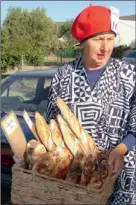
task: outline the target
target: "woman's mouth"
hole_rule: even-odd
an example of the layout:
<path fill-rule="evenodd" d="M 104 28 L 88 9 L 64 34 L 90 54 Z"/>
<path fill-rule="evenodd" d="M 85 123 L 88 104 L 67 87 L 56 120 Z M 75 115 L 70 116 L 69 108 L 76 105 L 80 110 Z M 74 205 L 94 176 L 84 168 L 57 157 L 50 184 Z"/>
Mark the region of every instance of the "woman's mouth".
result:
<path fill-rule="evenodd" d="M 97 54 L 98 59 L 101 60 L 105 58 L 106 56 L 106 54 Z"/>

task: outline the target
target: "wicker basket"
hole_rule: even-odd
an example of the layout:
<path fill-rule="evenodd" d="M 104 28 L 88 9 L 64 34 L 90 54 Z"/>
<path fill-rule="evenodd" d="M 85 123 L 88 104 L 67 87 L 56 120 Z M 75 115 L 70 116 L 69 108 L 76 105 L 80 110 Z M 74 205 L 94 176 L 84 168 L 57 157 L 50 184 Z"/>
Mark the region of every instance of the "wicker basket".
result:
<path fill-rule="evenodd" d="M 104 188 L 98 192 L 91 187 L 87 188 L 83 186 L 79 185 L 72 184 L 64 180 L 60 180 L 48 177 L 44 175 L 44 176 L 22 168 L 15 164 L 12 168 L 12 181 L 11 200 L 13 204 L 98 204 L 105 204 L 112 193 L 113 189 L 114 182 L 113 182 L 109 179 L 108 178 L 106 182 L 105 181 Z"/>

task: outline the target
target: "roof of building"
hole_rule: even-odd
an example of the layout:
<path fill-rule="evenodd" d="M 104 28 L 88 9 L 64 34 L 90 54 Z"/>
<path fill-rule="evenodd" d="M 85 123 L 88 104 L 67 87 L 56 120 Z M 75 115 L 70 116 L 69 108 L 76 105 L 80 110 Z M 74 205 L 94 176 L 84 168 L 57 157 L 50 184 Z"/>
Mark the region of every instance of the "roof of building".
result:
<path fill-rule="evenodd" d="M 132 15 L 126 16 L 120 16 L 121 21 L 122 20 L 135 21 L 136 21 L 136 14 Z"/>

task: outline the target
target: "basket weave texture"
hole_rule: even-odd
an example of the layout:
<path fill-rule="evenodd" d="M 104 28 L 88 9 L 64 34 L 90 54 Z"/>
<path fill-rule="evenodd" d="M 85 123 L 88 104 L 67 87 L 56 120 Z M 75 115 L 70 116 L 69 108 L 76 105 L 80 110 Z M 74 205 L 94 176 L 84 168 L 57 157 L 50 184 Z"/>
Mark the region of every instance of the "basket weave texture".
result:
<path fill-rule="evenodd" d="M 15 164 L 12 168 L 12 181 L 11 200 L 13 204 L 94 204 L 102 204 L 106 204 L 108 199 L 112 193 L 113 189 L 114 182 L 109 178 L 106 180 L 102 190 L 96 191 L 92 186 L 90 187 L 85 187 L 80 185 L 76 185 L 68 182 L 64 180 L 60 180 L 43 175 L 35 173 L 29 170 L 24 169 Z"/>

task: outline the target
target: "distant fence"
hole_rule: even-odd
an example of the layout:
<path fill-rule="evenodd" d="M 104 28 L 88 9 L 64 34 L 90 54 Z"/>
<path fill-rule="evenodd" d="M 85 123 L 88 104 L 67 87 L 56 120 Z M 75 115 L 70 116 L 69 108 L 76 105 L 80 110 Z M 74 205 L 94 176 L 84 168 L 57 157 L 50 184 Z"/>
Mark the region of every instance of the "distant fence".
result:
<path fill-rule="evenodd" d="M 56 55 L 57 57 L 68 58 L 74 58 L 82 55 L 82 50 L 80 49 L 76 49 L 72 48 L 74 49 L 68 48 L 66 49 L 62 49 L 56 50 Z"/>
<path fill-rule="evenodd" d="M 52 55 L 48 56 L 45 57 L 45 60 L 44 65 L 52 65 L 50 64 L 54 65 L 56 64 L 56 65 L 71 61 L 72 60 L 82 55 L 82 50 L 78 48 L 74 49 L 75 48 L 68 48 L 64 49 L 59 49 L 55 51 Z"/>

